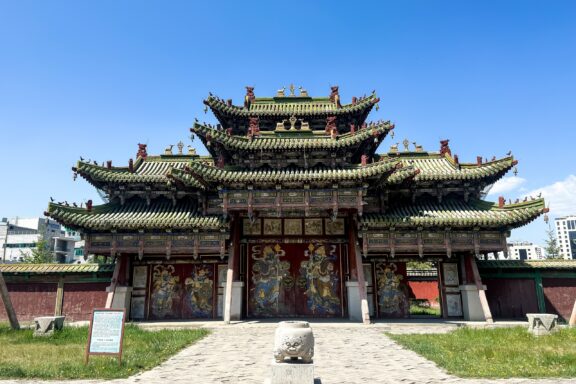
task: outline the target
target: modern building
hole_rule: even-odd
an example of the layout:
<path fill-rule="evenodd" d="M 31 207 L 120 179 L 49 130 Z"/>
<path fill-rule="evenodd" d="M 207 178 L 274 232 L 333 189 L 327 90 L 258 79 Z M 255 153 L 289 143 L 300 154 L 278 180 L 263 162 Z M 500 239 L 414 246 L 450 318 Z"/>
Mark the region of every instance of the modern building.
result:
<path fill-rule="evenodd" d="M 571 216 L 561 217 L 555 219 L 555 226 L 557 239 L 560 249 L 560 253 L 564 259 L 576 259 L 576 216 L 572 215 Z"/>
<path fill-rule="evenodd" d="M 17 218 L 11 219 L 3 218 L 0 222 L 0 238 L 1 262 L 8 263 L 21 262 L 25 260 L 37 246 L 39 239 L 45 239 L 48 243 L 49 248 L 53 253 L 55 262 L 64 263 L 69 263 L 75 261 L 75 245 L 79 238 L 73 237 L 67 237 L 60 224 L 51 219 L 36 217 L 38 218 Z"/>
<path fill-rule="evenodd" d="M 257 98 L 249 86 L 241 106 L 211 95 L 204 102 L 219 122 L 215 125 L 195 123 L 191 130 L 208 149 L 209 156 L 198 156 L 192 148 L 185 153 L 183 143 L 168 146 L 161 156 L 149 156 L 145 145 L 139 144 L 138 155 L 125 166 L 99 165 L 80 161 L 72 170 L 106 195 L 108 203 L 81 207 L 50 203 L 46 215 L 84 234 L 86 254 L 104 255 L 116 261 L 115 280 L 110 288 L 114 301 L 130 310 L 132 319 L 253 318 L 279 317 L 348 318 L 367 322 L 371 318 L 409 317 L 409 292 L 406 263 L 411 260 L 434 261 L 438 268 L 441 316 L 481 321 L 491 317 L 475 259 L 493 252 L 506 251 L 510 230 L 525 225 L 547 211 L 543 198 L 507 205 L 503 197 L 496 203 L 482 200 L 484 191 L 518 163 L 511 155 L 486 161 L 480 155 L 471 163 L 460 162 L 445 139 L 440 142 L 439 151 L 427 151 L 408 138 L 392 144 L 386 152 L 376 151 L 387 135 L 394 136 L 394 125 L 387 121 L 367 122 L 368 115 L 380 100 L 374 93 L 343 104 L 336 86 L 327 97 L 312 97 L 302 87 L 297 95 L 294 87 L 279 90 L 275 96 Z"/>
<path fill-rule="evenodd" d="M 539 246 L 530 242 L 515 242 L 511 243 L 508 243 L 508 259 L 515 260 L 537 260 L 544 259 L 545 255 L 542 247 Z"/>

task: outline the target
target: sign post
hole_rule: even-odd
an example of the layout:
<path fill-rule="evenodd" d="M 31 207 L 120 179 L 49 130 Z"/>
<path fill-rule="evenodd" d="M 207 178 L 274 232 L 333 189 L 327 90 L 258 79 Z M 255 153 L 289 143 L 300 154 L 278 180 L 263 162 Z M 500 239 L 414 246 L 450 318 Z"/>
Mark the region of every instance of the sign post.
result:
<path fill-rule="evenodd" d="M 89 330 L 88 341 L 85 356 L 85 365 L 88 364 L 89 355 L 117 355 L 119 364 L 121 366 L 122 356 L 125 316 L 125 309 L 93 309 Z"/>

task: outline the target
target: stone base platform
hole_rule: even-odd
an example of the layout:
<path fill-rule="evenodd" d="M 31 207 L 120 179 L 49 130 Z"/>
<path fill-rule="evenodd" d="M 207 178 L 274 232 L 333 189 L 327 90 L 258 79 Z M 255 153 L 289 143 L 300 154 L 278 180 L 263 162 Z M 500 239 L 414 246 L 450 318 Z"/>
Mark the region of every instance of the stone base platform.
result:
<path fill-rule="evenodd" d="M 304 363 L 300 360 L 292 362 L 287 362 L 289 361 L 278 363 L 273 358 L 270 368 L 270 378 L 265 380 L 265 384 L 314 384 L 314 363 Z"/>
<path fill-rule="evenodd" d="M 53 334 L 55 330 L 61 330 L 64 325 L 65 316 L 47 316 L 43 317 L 38 317 L 34 319 L 35 324 L 33 337 L 42 336 L 49 336 Z"/>

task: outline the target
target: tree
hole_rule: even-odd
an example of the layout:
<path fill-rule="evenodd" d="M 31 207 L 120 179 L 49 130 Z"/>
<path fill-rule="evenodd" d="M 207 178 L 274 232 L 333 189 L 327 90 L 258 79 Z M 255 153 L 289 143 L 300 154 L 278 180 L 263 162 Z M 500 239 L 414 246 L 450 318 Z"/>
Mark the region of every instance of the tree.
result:
<path fill-rule="evenodd" d="M 560 247 L 556 238 L 554 231 L 549 224 L 546 232 L 547 238 L 543 241 L 545 241 L 545 245 L 544 249 L 547 255 L 547 258 L 554 259 L 562 258 L 562 255 L 560 253 Z"/>
<path fill-rule="evenodd" d="M 50 249 L 49 242 L 43 238 L 39 238 L 37 242 L 36 247 L 32 249 L 30 254 L 24 255 L 24 262 L 34 264 L 51 263 L 55 263 L 53 254 Z"/>

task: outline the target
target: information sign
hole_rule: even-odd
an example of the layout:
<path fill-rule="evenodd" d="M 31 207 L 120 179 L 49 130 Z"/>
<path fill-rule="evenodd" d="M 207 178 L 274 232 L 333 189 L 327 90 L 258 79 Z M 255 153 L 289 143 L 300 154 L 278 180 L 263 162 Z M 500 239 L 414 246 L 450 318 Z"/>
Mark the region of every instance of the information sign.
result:
<path fill-rule="evenodd" d="M 125 315 L 125 309 L 94 309 L 92 315 L 89 332 L 88 343 L 85 358 L 85 365 L 88 361 L 89 355 L 117 355 L 119 359 L 119 365 L 121 363 Z"/>

